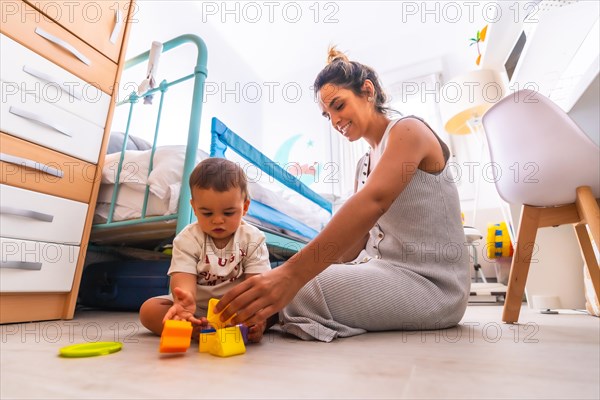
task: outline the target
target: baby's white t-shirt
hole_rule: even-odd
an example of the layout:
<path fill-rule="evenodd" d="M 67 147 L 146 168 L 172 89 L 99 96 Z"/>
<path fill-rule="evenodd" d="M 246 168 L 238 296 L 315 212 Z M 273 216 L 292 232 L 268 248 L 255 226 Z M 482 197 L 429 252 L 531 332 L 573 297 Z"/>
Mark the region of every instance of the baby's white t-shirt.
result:
<path fill-rule="evenodd" d="M 204 233 L 197 223 L 190 224 L 179 233 L 173 243 L 173 252 L 171 264 L 168 273 L 170 275 L 176 272 L 182 272 L 197 275 L 197 282 L 196 301 L 197 307 L 205 311 L 210 298 L 220 298 L 230 289 L 238 283 L 243 281 L 245 274 L 256 274 L 271 270 L 265 236 L 260 230 L 242 221 L 242 223 L 228 244 L 222 250 L 216 247 L 211 237 Z"/>

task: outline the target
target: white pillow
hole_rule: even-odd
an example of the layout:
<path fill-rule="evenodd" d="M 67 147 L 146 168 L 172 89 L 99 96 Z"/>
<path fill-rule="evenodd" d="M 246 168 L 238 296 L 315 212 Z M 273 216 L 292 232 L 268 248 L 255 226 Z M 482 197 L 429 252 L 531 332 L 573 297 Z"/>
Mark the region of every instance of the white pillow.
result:
<path fill-rule="evenodd" d="M 141 211 L 144 198 L 144 193 L 127 184 L 120 185 L 113 217 L 114 221 L 126 220 L 141 217 Z M 164 215 L 168 215 L 176 212 L 177 208 L 176 200 L 174 208 L 171 204 L 170 199 L 160 199 L 150 193 L 149 195 L 146 216 Z M 101 220 L 105 221 L 108 217 L 114 186 L 111 184 L 102 184 L 99 191 L 97 207 L 95 213 Z"/>
<path fill-rule="evenodd" d="M 173 186 L 181 185 L 182 174 L 185 157 L 186 146 L 181 145 L 159 146 L 155 152 L 153 160 L 153 170 L 148 177 L 151 150 L 139 151 L 126 151 L 124 156 L 123 165 L 119 181 L 128 185 L 132 189 L 142 192 L 145 191 L 146 183 L 150 185 L 150 191 L 163 200 L 172 196 L 170 188 L 177 189 Z M 117 170 L 120 157 L 120 153 L 115 153 L 106 156 L 105 163 L 102 173 L 102 183 L 115 183 Z M 197 151 L 196 163 L 208 157 L 207 153 L 199 149 Z M 179 193 L 178 189 L 174 191 Z"/>
<path fill-rule="evenodd" d="M 132 190 L 144 191 L 148 175 L 148 171 L 150 156 L 150 150 L 140 151 L 126 151 L 122 166 L 122 170 L 119 179 L 119 183 L 124 183 L 129 185 Z M 102 174 L 102 183 L 107 184 L 115 182 L 121 153 L 113 153 L 106 156 Z"/>
<path fill-rule="evenodd" d="M 185 158 L 185 146 L 161 146 L 156 150 L 153 163 L 154 167 L 148 179 L 151 191 L 160 198 L 163 199 L 167 197 L 178 198 L 179 189 L 176 194 L 171 192 L 175 190 L 175 185 L 181 187 L 181 184 L 188 184 L 188 182 L 181 182 Z M 201 149 L 197 149 L 195 165 L 202 160 L 210 156 Z"/>

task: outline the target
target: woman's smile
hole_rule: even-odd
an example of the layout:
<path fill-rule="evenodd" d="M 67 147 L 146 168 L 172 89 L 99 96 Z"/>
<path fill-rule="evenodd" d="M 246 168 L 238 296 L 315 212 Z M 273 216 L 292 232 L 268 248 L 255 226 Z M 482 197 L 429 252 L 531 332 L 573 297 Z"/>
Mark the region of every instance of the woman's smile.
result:
<path fill-rule="evenodd" d="M 349 128 L 352 124 L 352 122 L 348 122 L 348 123 L 342 126 L 338 126 L 338 131 L 342 133 L 343 135 L 347 137 L 347 132 Z"/>

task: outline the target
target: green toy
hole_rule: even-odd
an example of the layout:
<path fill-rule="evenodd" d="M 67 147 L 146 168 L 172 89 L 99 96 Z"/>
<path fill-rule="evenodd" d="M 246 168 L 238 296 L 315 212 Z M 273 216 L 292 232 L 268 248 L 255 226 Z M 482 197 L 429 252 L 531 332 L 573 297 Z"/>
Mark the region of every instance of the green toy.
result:
<path fill-rule="evenodd" d="M 114 353 L 120 351 L 122 348 L 122 343 L 118 342 L 95 342 L 91 343 L 83 343 L 67 346 L 60 349 L 59 352 L 60 356 L 69 358 L 88 357 L 104 355 Z"/>

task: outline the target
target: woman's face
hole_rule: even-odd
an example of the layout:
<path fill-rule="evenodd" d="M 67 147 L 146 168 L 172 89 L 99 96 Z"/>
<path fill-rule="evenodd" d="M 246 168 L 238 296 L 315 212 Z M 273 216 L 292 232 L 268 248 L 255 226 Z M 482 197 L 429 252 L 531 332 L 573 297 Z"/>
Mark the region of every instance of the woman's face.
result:
<path fill-rule="evenodd" d="M 333 84 L 325 84 L 318 92 L 319 105 L 322 111 L 322 115 L 330 120 L 333 127 L 351 142 L 357 140 L 363 136 L 366 128 L 369 115 L 369 103 L 366 96 L 358 96 L 352 91 Z"/>

